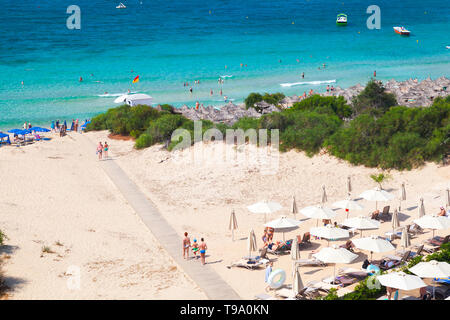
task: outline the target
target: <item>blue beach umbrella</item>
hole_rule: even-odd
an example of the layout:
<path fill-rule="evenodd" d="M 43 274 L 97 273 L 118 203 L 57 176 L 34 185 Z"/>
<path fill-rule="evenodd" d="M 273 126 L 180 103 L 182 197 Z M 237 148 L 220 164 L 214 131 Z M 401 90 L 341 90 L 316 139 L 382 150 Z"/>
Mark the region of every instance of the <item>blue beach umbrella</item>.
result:
<path fill-rule="evenodd" d="M 10 144 L 10 140 L 9 135 L 4 133 L 0 132 L 0 139 L 7 138 L 6 143 Z"/>
<path fill-rule="evenodd" d="M 37 127 L 33 127 L 29 129 L 30 131 L 41 132 L 50 132 L 50 130 L 45 128 Z"/>

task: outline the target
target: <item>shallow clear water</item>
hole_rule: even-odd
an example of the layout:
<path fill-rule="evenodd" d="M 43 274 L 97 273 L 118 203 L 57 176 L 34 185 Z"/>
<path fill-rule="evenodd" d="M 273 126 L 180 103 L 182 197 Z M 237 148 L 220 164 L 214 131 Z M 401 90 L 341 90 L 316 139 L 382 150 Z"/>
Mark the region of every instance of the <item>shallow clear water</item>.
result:
<path fill-rule="evenodd" d="M 123 1 L 129 8 L 122 10 L 114 8 L 119 2 L 101 0 L 95 1 L 77 0 L 76 4 L 81 8 L 81 30 L 67 30 L 66 25 L 66 8 L 74 2 L 61 0 L 38 4 L 30 0 L 17 1 L 5 0 L 0 15 L 0 92 L 0 128 L 19 127 L 25 120 L 37 124 L 46 124 L 53 119 L 86 118 L 115 106 L 114 97 L 128 90 L 150 94 L 156 103 L 165 103 L 194 105 L 197 99 L 200 103 L 218 105 L 223 104 L 223 97 L 219 95 L 220 87 L 229 99 L 239 103 L 250 92 L 281 92 L 300 95 L 311 89 L 322 92 L 326 85 L 310 84 L 286 86 L 280 84 L 334 80 L 333 85 L 345 87 L 369 80 L 375 69 L 379 80 L 450 76 L 450 50 L 445 48 L 450 42 L 450 7 L 445 0 L 430 0 L 376 1 L 381 10 L 381 30 L 368 30 L 366 8 L 374 3 L 367 1 L 296 0 L 273 1 L 247 0 L 180 1 L 144 0 Z M 403 25 L 412 31 L 410 38 L 394 34 L 392 26 Z M 336 14 L 344 12 L 350 21 L 346 27 L 336 27 Z M 193 86 L 193 95 L 182 85 L 186 80 Z M 223 85 L 218 85 L 217 78 L 229 74 Z M 132 85 L 132 80 L 137 74 L 141 81 Z M 300 79 L 301 72 L 305 72 L 305 79 Z M 318 70 L 324 62 L 328 67 Z M 194 85 L 194 80 L 200 80 L 200 85 Z"/>

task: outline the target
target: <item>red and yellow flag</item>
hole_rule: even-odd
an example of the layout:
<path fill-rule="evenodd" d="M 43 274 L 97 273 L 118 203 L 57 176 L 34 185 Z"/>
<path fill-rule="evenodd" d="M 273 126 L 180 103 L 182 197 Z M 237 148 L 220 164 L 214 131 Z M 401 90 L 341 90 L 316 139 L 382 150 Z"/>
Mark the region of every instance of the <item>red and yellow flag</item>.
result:
<path fill-rule="evenodd" d="M 139 75 L 135 77 L 133 81 L 133 83 L 137 83 L 139 80 Z"/>

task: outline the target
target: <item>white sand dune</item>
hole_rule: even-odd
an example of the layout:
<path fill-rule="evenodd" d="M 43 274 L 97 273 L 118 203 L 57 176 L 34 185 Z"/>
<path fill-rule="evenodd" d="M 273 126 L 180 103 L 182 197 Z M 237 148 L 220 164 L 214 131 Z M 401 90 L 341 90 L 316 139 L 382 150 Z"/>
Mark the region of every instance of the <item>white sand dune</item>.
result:
<path fill-rule="evenodd" d="M 11 294 L 12 299 L 99 299 L 204 299 L 204 295 L 198 287 L 179 270 L 130 207 L 100 167 L 91 145 L 86 146 L 76 133 L 64 138 L 55 137 L 52 141 L 19 148 L 9 147 L 0 149 L 1 180 L 0 189 L 1 228 L 11 238 L 6 249 L 10 252 L 4 270 L 15 290 Z M 247 166 L 231 162 L 219 163 L 191 163 L 177 153 L 170 153 L 157 146 L 140 151 L 133 149 L 133 141 L 108 140 L 106 131 L 85 134 L 92 142 L 109 141 L 111 155 L 130 177 L 155 204 L 170 224 L 181 234 L 187 230 L 193 238 L 204 237 L 209 247 L 207 261 L 236 291 L 243 298 L 249 299 L 265 290 L 264 270 L 252 271 L 236 268 L 228 269 L 226 265 L 246 255 L 246 238 L 250 229 L 254 228 L 260 247 L 264 216 L 250 213 L 245 207 L 263 199 L 280 202 L 284 208 L 280 213 L 271 215 L 270 219 L 289 212 L 291 198 L 294 194 L 299 208 L 320 203 L 322 183 L 326 185 L 329 204 L 346 198 L 346 178 L 351 174 L 355 198 L 365 190 L 376 186 L 368 175 L 379 170 L 352 165 L 324 154 L 310 158 L 303 153 L 292 151 L 280 155 L 278 172 L 273 175 L 262 174 L 261 168 L 254 164 Z M 440 205 L 446 204 L 443 198 L 445 188 L 450 185 L 450 167 L 443 167 L 430 163 L 420 169 L 405 172 L 391 171 L 392 179 L 384 184 L 385 189 L 390 190 L 397 195 L 402 181 L 406 184 L 407 200 L 402 203 L 403 226 L 416 218 L 418 199 L 424 196 L 427 213 L 437 212 Z M 332 275 L 333 267 L 319 268 L 301 267 L 300 272 L 305 283 Z M 69 266 L 78 266 L 81 271 L 81 290 L 70 290 L 66 287 L 70 277 L 64 274 Z M 291 264 L 289 256 L 281 256 L 273 267 L 287 270 L 287 282 L 291 281 Z M 231 209 L 235 209 L 239 228 L 232 243 L 228 226 Z M 287 239 L 304 233 L 317 223 L 312 220 L 305 220 L 298 230 L 286 234 Z M 383 234 L 391 229 L 391 223 L 381 223 L 381 230 L 367 231 L 364 234 Z M 365 208 L 362 214 L 367 215 L 374 210 L 375 204 L 362 200 L 358 200 Z M 351 266 L 359 268 L 368 253 L 359 251 L 360 256 Z M 412 240 L 413 245 L 431 236 L 431 230 Z M 47 245 L 58 253 L 41 255 L 41 247 Z M 318 250 L 328 242 L 314 239 L 312 249 Z M 205 146 L 206 152 L 222 146 L 217 142 Z M 385 204 L 391 206 L 391 213 L 398 204 L 398 199 Z M 344 210 L 338 210 L 337 221 L 345 219 Z M 301 252 L 301 258 L 307 258 L 311 250 Z M 449 232 L 444 230 L 435 232 L 441 236 Z M 275 234 L 275 240 L 282 239 L 282 235 Z M 358 216 L 361 212 L 351 212 L 351 216 Z M 374 258 L 381 258 L 382 254 L 373 254 Z M 54 245 L 59 240 L 64 246 Z M 305 218 L 299 213 L 296 218 Z"/>

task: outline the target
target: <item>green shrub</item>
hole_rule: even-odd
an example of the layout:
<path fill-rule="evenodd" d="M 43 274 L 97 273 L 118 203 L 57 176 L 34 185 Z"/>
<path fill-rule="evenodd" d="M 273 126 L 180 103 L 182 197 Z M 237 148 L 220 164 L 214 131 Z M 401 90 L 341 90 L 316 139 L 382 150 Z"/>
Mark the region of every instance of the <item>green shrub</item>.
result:
<path fill-rule="evenodd" d="M 336 97 L 332 96 L 328 97 L 318 95 L 314 95 L 299 102 L 294 103 L 292 108 L 293 110 L 310 111 L 314 111 L 318 113 L 323 113 L 331 115 L 337 115 L 341 119 L 348 118 L 352 115 L 352 111 L 351 106 L 347 105 L 346 101 L 343 96 Z"/>
<path fill-rule="evenodd" d="M 2 232 L 2 230 L 0 230 L 0 246 L 4 245 L 5 240 L 8 240 L 8 238 L 5 233 Z"/>
<path fill-rule="evenodd" d="M 149 147 L 154 144 L 154 142 L 152 138 L 149 134 L 145 133 L 144 133 L 139 136 L 139 137 L 135 142 L 135 148 L 137 149 L 141 149 Z"/>
<path fill-rule="evenodd" d="M 373 115 L 380 115 L 389 110 L 389 108 L 398 105 L 395 96 L 391 93 L 385 92 L 385 87 L 379 82 L 371 79 L 360 94 L 352 99 L 352 107 L 355 114 L 359 114 L 367 112 Z"/>
<path fill-rule="evenodd" d="M 255 108 L 255 104 L 259 102 L 264 101 L 270 104 L 277 106 L 280 102 L 282 100 L 286 97 L 283 93 L 276 93 L 272 94 L 266 93 L 262 95 L 258 93 L 250 93 L 244 100 L 245 105 L 246 109 L 251 108 Z M 259 113 L 261 110 L 256 109 Z"/>

